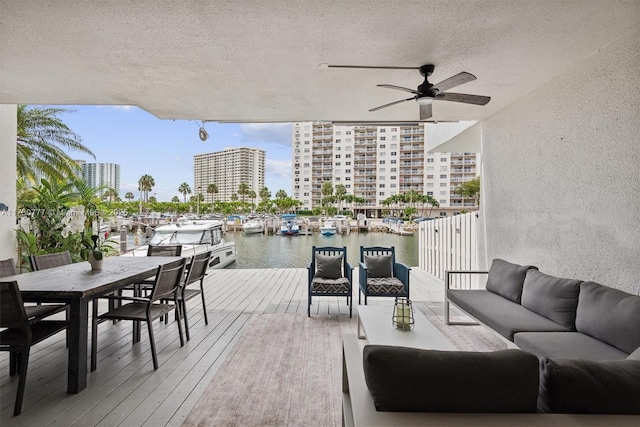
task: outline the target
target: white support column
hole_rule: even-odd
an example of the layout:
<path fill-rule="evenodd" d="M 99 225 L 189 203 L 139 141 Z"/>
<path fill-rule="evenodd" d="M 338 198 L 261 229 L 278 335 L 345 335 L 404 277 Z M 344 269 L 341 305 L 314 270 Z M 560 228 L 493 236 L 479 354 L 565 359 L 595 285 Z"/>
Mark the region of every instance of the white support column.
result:
<path fill-rule="evenodd" d="M 0 202 L 9 209 L 5 211 L 0 209 L 0 259 L 17 258 L 15 233 L 16 223 L 16 146 L 17 124 L 17 105 L 0 104 Z"/>

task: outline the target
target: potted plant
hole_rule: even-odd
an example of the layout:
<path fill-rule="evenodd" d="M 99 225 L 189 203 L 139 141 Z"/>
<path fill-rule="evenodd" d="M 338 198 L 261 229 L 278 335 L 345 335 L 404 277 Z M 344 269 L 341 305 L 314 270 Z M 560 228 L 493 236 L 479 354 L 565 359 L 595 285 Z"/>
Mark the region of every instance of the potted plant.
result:
<path fill-rule="evenodd" d="M 89 248 L 88 259 L 91 266 L 92 270 L 101 270 L 103 261 L 104 255 L 102 251 L 98 246 L 98 241 L 99 237 L 96 235 L 92 235 L 91 239 L 93 243 L 93 247 Z"/>

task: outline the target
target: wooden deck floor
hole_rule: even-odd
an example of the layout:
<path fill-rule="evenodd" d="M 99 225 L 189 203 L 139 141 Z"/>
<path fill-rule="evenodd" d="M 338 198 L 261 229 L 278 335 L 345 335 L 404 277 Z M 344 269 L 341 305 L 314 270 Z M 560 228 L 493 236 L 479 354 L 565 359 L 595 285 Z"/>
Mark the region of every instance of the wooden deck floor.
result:
<path fill-rule="evenodd" d="M 108 322 L 99 325 L 97 370 L 89 374 L 87 388 L 77 395 L 66 395 L 67 357 L 63 333 L 51 338 L 32 348 L 22 414 L 16 418 L 12 416 L 18 377 L 8 377 L 8 353 L 0 353 L 0 425 L 4 427 L 23 426 L 180 426 L 218 369 L 252 315 L 262 313 L 307 314 L 307 269 L 228 269 L 213 271 L 206 279 L 205 290 L 210 324 L 205 326 L 200 299 L 195 298 L 188 302 L 191 338 L 184 347 L 180 347 L 175 320 L 165 324 L 153 323 L 160 367 L 157 371 L 153 370 L 147 332 L 143 325 L 141 344 L 131 345 L 131 322 L 124 322 L 114 325 Z M 434 311 L 442 308 L 443 286 L 419 268 L 411 268 L 411 298 L 416 302 L 422 302 Z M 325 297 L 313 299 L 312 315 L 349 314 L 345 298 Z M 374 298 L 369 304 L 383 303 L 382 298 Z M 357 305 L 357 284 L 353 286 Z"/>

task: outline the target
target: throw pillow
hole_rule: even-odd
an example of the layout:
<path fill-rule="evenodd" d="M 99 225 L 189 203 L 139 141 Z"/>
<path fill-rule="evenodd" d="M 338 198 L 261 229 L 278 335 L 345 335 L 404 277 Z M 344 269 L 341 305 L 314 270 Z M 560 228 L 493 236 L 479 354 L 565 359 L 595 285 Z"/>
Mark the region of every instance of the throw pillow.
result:
<path fill-rule="evenodd" d="M 576 312 L 580 290 L 580 280 L 559 278 L 542 273 L 537 270 L 531 269 L 526 272 L 521 299 L 521 305 L 526 308 L 547 318 L 559 324 L 575 330 L 575 324 Z"/>
<path fill-rule="evenodd" d="M 363 365 L 366 382 L 378 411 L 428 412 L 479 413 L 535 413 L 537 407 L 538 385 L 538 360 L 536 356 L 517 349 L 489 352 L 470 352 L 426 350 L 394 346 L 366 345 L 363 351 Z"/>
<path fill-rule="evenodd" d="M 606 361 L 595 361 L 576 359 L 553 359 L 543 358 L 540 362 L 540 393 L 538 399 L 538 411 L 546 413 L 580 413 L 603 414 L 640 414 L 640 361 L 632 360 Z"/>
<path fill-rule="evenodd" d="M 393 277 L 393 272 L 392 255 L 380 255 L 370 256 L 364 255 L 364 262 L 367 269 L 368 277 L 378 278 L 379 277 Z"/>
<path fill-rule="evenodd" d="M 636 360 L 640 361 L 640 347 L 633 351 L 627 358 L 627 360 Z"/>
<path fill-rule="evenodd" d="M 520 304 L 524 280 L 528 269 L 538 269 L 533 266 L 523 266 L 510 263 L 501 259 L 494 259 L 490 268 L 486 285 L 486 289 L 502 296 L 519 304 Z"/>
<path fill-rule="evenodd" d="M 342 277 L 342 263 L 343 255 L 331 256 L 316 254 L 316 269 L 315 276 L 316 276 L 328 279 L 337 279 Z"/>

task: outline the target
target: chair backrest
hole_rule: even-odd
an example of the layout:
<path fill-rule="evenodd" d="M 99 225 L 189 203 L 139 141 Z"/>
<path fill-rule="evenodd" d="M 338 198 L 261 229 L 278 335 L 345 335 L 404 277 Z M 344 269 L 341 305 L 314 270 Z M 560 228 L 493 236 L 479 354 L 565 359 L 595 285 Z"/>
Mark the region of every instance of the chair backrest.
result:
<path fill-rule="evenodd" d="M 65 265 L 71 264 L 72 260 L 69 251 L 62 252 L 54 253 L 42 255 L 30 256 L 30 261 L 32 270 L 35 271 L 43 270 L 60 266 Z"/>
<path fill-rule="evenodd" d="M 8 282 L 0 282 L 0 328 L 19 328 L 28 330 L 28 319 L 25 310 L 23 301 L 16 281 L 10 281 Z"/>
<path fill-rule="evenodd" d="M 360 262 L 364 262 L 365 256 L 391 255 L 392 259 L 392 264 L 396 264 L 395 253 L 395 246 L 387 247 L 366 247 L 360 246 Z"/>
<path fill-rule="evenodd" d="M 181 256 L 182 249 L 182 245 L 148 245 L 147 256 Z"/>
<path fill-rule="evenodd" d="M 180 286 L 183 278 L 187 259 L 182 257 L 181 259 L 160 267 L 158 269 L 150 300 L 152 302 L 162 299 L 172 299 Z"/>
<path fill-rule="evenodd" d="M 191 258 L 190 264 L 186 267 L 187 271 L 185 279 L 185 286 L 195 282 L 203 279 L 206 274 L 207 270 L 209 266 L 208 265 L 212 255 L 212 250 L 204 253 L 196 255 Z"/>
<path fill-rule="evenodd" d="M 312 246 L 312 250 L 311 271 L 315 272 L 316 268 L 316 255 L 332 256 L 336 256 L 343 255 L 342 266 L 343 276 L 347 276 L 346 266 L 348 262 L 347 257 L 347 247 L 320 247 Z"/>
<path fill-rule="evenodd" d="M 0 260 L 0 278 L 5 277 L 11 276 L 19 274 L 15 264 L 14 258 L 10 258 L 5 260 Z"/>

